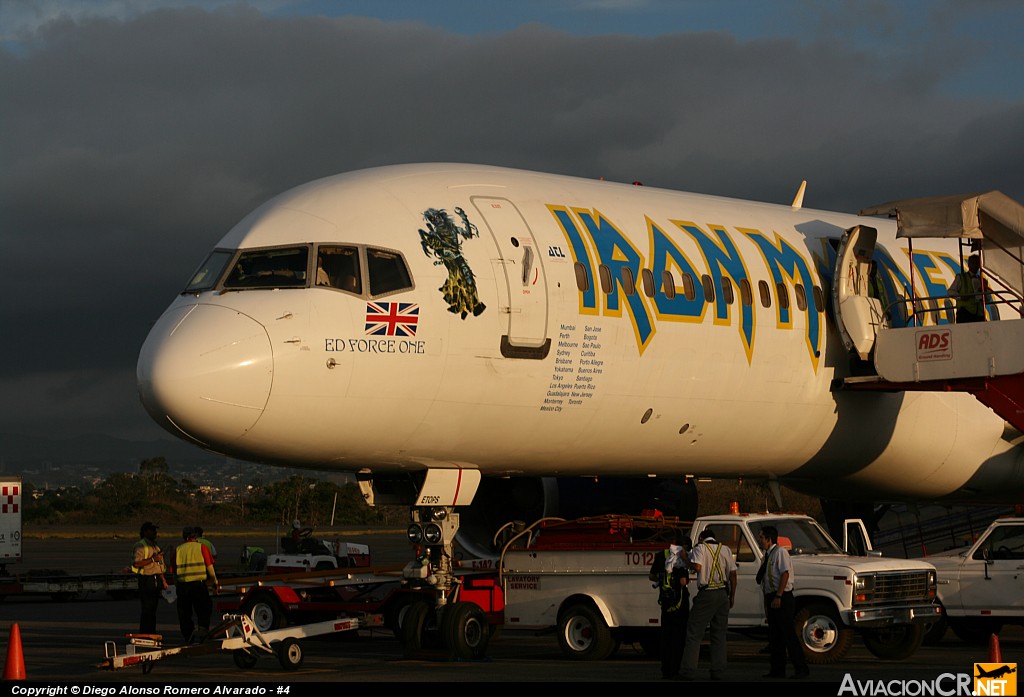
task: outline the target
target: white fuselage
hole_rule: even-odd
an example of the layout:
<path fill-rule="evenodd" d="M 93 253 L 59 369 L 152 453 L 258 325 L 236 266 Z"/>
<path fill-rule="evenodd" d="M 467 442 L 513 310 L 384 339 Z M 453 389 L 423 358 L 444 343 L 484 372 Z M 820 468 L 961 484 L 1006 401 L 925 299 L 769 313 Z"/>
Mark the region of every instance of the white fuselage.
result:
<path fill-rule="evenodd" d="M 968 395 L 924 393 L 852 394 L 834 391 L 834 381 L 849 372 L 849 355 L 834 331 L 828 285 L 835 254 L 830 242 L 857 223 L 876 227 L 890 287 L 903 294 L 910 277 L 909 254 L 895 243 L 895 226 L 884 220 L 482 166 L 410 165 L 355 172 L 316 181 L 282 194 L 249 215 L 225 236 L 216 249 L 309 248 L 307 269 L 288 278 L 300 287 L 265 286 L 225 289 L 223 283 L 178 296 L 152 330 L 139 358 L 139 387 L 148 411 L 166 428 L 209 449 L 245 459 L 315 469 L 389 471 L 458 466 L 478 468 L 486 475 L 715 476 L 778 476 L 828 494 L 939 497 L 955 493 L 984 465 L 997 468 L 996 480 L 1010 482 L 1018 469 L 1021 451 L 1002 439 L 1003 421 Z M 917 293 L 933 296 L 959 269 L 954 246 L 913 250 Z M 354 286 L 315 285 L 318 255 L 343 247 L 361 261 Z M 407 287 L 375 295 L 369 252 L 403 257 L 411 280 Z M 447 246 L 430 243 L 446 225 L 457 232 Z M 715 301 L 707 303 L 701 277 L 714 291 Z M 690 300 L 682 272 L 694 279 Z M 788 296 L 789 308 L 780 307 L 780 287 Z"/>

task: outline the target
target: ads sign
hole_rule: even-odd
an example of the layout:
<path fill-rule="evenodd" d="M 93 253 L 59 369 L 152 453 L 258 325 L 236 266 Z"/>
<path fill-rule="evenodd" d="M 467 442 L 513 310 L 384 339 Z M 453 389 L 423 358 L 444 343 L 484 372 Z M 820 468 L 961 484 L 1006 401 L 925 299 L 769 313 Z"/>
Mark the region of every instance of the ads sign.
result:
<path fill-rule="evenodd" d="M 952 356 L 952 348 L 951 333 L 949 329 L 932 329 L 917 332 L 917 362 L 923 362 L 941 360 L 950 360 Z"/>

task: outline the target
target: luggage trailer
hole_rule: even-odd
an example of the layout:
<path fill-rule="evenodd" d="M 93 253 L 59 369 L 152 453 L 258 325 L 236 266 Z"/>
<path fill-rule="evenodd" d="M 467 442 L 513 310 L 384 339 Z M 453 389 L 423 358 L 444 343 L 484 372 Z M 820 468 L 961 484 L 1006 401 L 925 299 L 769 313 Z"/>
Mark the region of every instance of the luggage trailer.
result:
<path fill-rule="evenodd" d="M 144 634 L 126 634 L 128 642 L 120 653 L 115 641 L 105 642 L 105 657 L 99 668 L 114 670 L 140 666 L 144 674 L 151 672 L 156 662 L 178 656 L 192 656 L 230 650 L 237 668 L 252 669 L 262 654 L 275 656 L 284 670 L 297 670 L 302 664 L 305 657 L 299 639 L 358 629 L 383 626 L 383 616 L 376 614 L 368 614 L 361 617 L 343 618 L 261 632 L 247 615 L 225 614 L 222 623 L 212 630 L 208 639 L 202 643 L 163 647 L 162 635 Z M 223 638 L 215 638 L 222 634 Z"/>

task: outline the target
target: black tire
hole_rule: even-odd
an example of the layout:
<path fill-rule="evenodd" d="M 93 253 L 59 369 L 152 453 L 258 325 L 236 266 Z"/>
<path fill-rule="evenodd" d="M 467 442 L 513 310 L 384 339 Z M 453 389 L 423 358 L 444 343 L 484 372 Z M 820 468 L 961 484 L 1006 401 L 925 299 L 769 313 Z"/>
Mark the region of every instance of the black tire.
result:
<path fill-rule="evenodd" d="M 613 654 L 617 643 L 612 639 L 611 632 L 600 613 L 592 605 L 578 604 L 565 609 L 560 613 L 558 621 L 558 641 L 563 654 L 574 660 L 604 660 Z"/>
<path fill-rule="evenodd" d="M 946 633 L 949 626 L 944 614 L 934 622 L 929 625 L 926 629 L 923 641 L 923 645 L 928 646 L 936 646 L 940 644 Z"/>
<path fill-rule="evenodd" d="M 260 632 L 265 632 L 287 626 L 288 622 L 284 607 L 272 593 L 260 592 L 250 596 L 241 604 L 241 612 L 252 619 L 253 623 Z"/>
<path fill-rule="evenodd" d="M 968 644 L 982 646 L 986 645 L 993 634 L 998 635 L 1002 628 L 1002 623 L 997 620 L 978 618 L 948 618 L 949 627 L 960 640 Z"/>
<path fill-rule="evenodd" d="M 237 649 L 233 651 L 233 659 L 236 666 L 241 669 L 251 669 L 257 664 L 257 656 L 243 649 Z"/>
<path fill-rule="evenodd" d="M 925 634 L 925 626 L 921 624 L 902 624 L 863 632 L 864 642 L 869 651 L 879 658 L 887 660 L 901 661 L 910 657 L 919 649 Z"/>
<path fill-rule="evenodd" d="M 417 601 L 409 606 L 405 613 L 401 623 L 401 643 L 406 657 L 414 657 L 419 652 L 426 649 L 437 649 L 440 645 L 440 637 L 438 632 L 435 609 L 426 601 Z"/>
<path fill-rule="evenodd" d="M 455 658 L 471 660 L 481 659 L 485 656 L 491 633 L 486 616 L 482 609 L 474 603 L 460 601 L 444 609 L 441 631 L 442 641 Z"/>
<path fill-rule="evenodd" d="M 839 661 L 848 650 L 853 640 L 853 631 L 842 624 L 835 610 L 829 602 L 812 602 L 799 609 L 795 616 L 795 628 L 808 664 L 830 664 Z"/>
<path fill-rule="evenodd" d="M 302 665 L 304 658 L 303 651 L 299 642 L 294 637 L 289 637 L 279 642 L 275 647 L 275 652 L 282 667 L 286 670 L 296 670 Z"/>

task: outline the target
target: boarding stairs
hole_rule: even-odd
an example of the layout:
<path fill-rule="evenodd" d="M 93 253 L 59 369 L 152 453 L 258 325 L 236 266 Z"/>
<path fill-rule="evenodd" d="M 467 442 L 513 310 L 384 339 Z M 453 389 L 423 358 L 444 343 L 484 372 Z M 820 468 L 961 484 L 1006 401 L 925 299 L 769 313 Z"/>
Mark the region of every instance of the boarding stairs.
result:
<path fill-rule="evenodd" d="M 843 389 L 897 391 L 941 391 L 970 393 L 1019 431 L 1024 432 L 1024 259 L 1024 207 L 998 192 L 895 202 L 861 211 L 862 215 L 886 213 L 898 217 L 898 237 L 960 237 L 962 249 L 984 249 L 984 275 L 992 289 L 987 300 L 990 321 L 959 324 L 947 323 L 953 316 L 948 298 L 913 298 L 893 304 L 909 308 L 907 327 L 890 327 L 875 298 L 842 298 L 846 305 L 866 307 L 866 324 L 860 334 L 869 338 L 869 353 L 858 352 L 874 364 L 875 375 L 845 377 Z M 889 316 L 901 308 L 889 307 Z"/>

